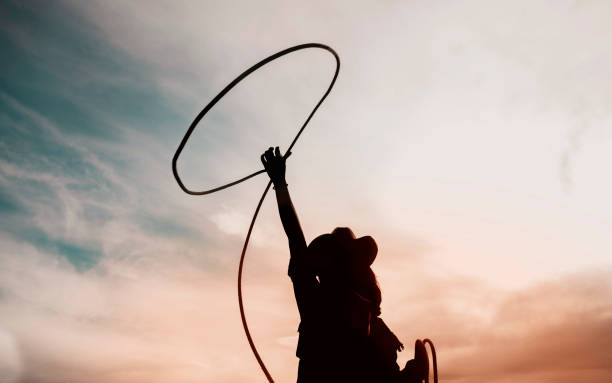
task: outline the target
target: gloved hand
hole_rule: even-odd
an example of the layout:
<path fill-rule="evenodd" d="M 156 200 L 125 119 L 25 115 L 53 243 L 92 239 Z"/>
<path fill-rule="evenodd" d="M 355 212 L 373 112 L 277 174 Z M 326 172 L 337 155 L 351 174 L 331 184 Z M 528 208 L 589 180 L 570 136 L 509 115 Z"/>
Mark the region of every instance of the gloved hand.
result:
<path fill-rule="evenodd" d="M 286 158 L 281 155 L 279 147 L 278 146 L 274 149 L 271 147 L 265 152 L 261 155 L 261 160 L 267 173 L 272 181 L 275 187 L 282 186 L 286 186 L 285 175 L 286 169 L 285 160 L 291 155 L 291 151 L 287 153 Z"/>

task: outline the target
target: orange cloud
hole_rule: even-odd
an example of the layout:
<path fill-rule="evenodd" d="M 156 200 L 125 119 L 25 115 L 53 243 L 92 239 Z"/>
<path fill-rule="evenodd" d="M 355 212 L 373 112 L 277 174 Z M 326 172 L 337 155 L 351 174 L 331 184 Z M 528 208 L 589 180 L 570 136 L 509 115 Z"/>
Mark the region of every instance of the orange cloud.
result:
<path fill-rule="evenodd" d="M 2 381 L 22 382 L 194 382 L 209 381 L 234 383 L 264 380 L 244 338 L 237 309 L 234 278 L 219 276 L 181 260 L 156 261 L 154 267 L 122 261 L 104 264 L 84 274 L 78 273 L 67 264 L 28 248 L 13 244 L 11 252 L 0 256 L 0 346 Z M 410 265 L 399 267 L 382 259 L 377 270 L 383 291 L 383 317 L 407 346 L 416 338 L 431 337 L 437 346 L 441 381 L 462 383 L 473 382 L 607 382 L 612 381 L 612 363 L 609 352 L 612 348 L 612 270 L 569 275 L 515 291 L 504 291 L 472 278 L 458 276 L 442 278 L 421 273 L 416 258 L 405 258 Z M 252 333 L 263 357 L 277 381 L 294 381 L 296 375 L 295 338 L 298 319 L 289 281 L 280 262 L 267 262 L 274 257 L 262 257 L 262 249 L 254 249 L 252 256 L 258 257 L 257 267 L 249 263 L 245 287 L 246 308 Z M 400 354 L 400 362 L 412 357 L 410 349 Z"/>
<path fill-rule="evenodd" d="M 612 382 L 612 360 L 609 355 L 612 348 L 612 274 L 608 271 L 575 274 L 516 291 L 506 292 L 494 290 L 484 284 L 460 278 L 454 281 L 432 279 L 419 285 L 420 292 L 430 291 L 432 295 L 410 302 L 414 309 L 406 311 L 402 318 L 393 317 L 398 333 L 409 334 L 411 338 L 430 336 L 435 342 L 438 349 L 441 380 L 459 382 L 568 382 L 582 381 L 597 382 Z"/>

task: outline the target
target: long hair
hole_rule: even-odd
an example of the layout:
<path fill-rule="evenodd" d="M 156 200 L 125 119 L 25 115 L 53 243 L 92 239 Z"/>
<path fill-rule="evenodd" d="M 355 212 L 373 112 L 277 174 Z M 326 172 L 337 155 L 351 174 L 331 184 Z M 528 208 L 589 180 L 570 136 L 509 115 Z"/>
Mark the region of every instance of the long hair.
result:
<path fill-rule="evenodd" d="M 369 266 L 366 270 L 363 269 L 357 270 L 352 273 L 351 283 L 352 287 L 355 292 L 369 301 L 370 310 L 374 316 L 379 316 L 381 312 L 382 293 L 375 274 Z"/>

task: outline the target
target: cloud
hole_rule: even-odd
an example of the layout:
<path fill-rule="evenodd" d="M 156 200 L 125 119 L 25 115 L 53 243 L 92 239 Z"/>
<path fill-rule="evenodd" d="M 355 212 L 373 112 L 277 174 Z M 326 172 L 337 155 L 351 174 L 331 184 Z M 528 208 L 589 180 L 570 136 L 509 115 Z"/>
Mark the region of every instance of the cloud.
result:
<path fill-rule="evenodd" d="M 87 142 L 78 142 L 69 136 L 62 135 L 52 122 L 6 95 L 1 95 L 8 105 L 28 122 L 24 127 L 35 134 L 45 137 L 46 146 L 20 156 L 5 152 L 3 154 L 6 159 L 0 159 L 1 179 L 5 192 L 24 211 L 13 215 L 11 224 L 3 229 L 22 236 L 29 232 L 36 233 L 37 238 L 53 238 L 70 242 L 100 246 L 99 230 L 120 225 L 130 224 L 139 225 L 136 218 L 137 204 L 139 191 L 122 175 L 118 174 L 109 163 L 89 149 Z M 121 237 L 118 233 L 108 232 L 108 239 Z M 130 201 L 136 205 L 132 210 L 124 204 Z M 140 227 L 154 222 L 153 218 L 148 218 Z M 30 147 L 35 149 L 36 143 L 30 142 Z M 155 212 L 149 209 L 149 215 L 154 216 Z M 136 232 L 132 232 L 132 238 L 137 238 Z M 110 245 L 112 241 L 106 241 L 105 245 Z M 124 218 L 129 218 L 131 222 L 126 222 Z M 138 231 L 142 231 L 146 228 L 142 227 Z"/>
<path fill-rule="evenodd" d="M 608 381 L 612 376 L 612 366 L 606 352 L 612 345 L 612 288 L 609 269 L 566 275 L 517 290 L 507 291 L 497 290 L 484 283 L 464 278 L 447 278 L 440 280 L 430 275 L 412 279 L 411 283 L 416 290 L 385 310 L 398 334 L 408 335 L 408 339 L 430 337 L 436 343 L 441 379 L 445 381 L 468 382 L 482 381 L 497 382 L 521 381 L 526 382 L 566 382 L 589 379 L 598 382 Z M 392 313 L 397 306 L 403 307 L 402 314 Z M 392 289 L 391 294 L 402 294 Z"/>
<path fill-rule="evenodd" d="M 185 2 L 171 6 L 163 2 L 63 2 L 52 8 L 17 2 L 0 5 L 3 50 L 13 59 L 1 74 L 0 210 L 3 214 L 0 257 L 0 380 L 31 382 L 251 381 L 261 375 L 242 335 L 235 296 L 235 268 L 248 218 L 266 181 L 263 176 L 209 198 L 195 199 L 181 193 L 170 174 L 170 157 L 196 110 L 242 70 L 271 52 L 300 42 L 319 40 L 336 47 L 344 61 L 338 84 L 294 152 L 289 180 L 309 238 L 347 222 L 362 232 L 375 232 L 383 253 L 376 265 L 384 292 L 383 315 L 406 344 L 428 335 L 437 343 L 443 380 L 462 382 L 610 381 L 610 272 L 580 273 L 563 277 L 534 253 L 556 258 L 561 271 L 601 262 L 597 254 L 608 254 L 606 225 L 585 224 L 563 210 L 545 209 L 540 199 L 520 204 L 521 193 L 539 193 L 543 200 L 556 199 L 558 157 L 567 147 L 565 133 L 574 121 L 599 109 L 594 100 L 606 100 L 609 60 L 605 5 L 566 13 L 564 6 L 533 3 L 527 16 L 521 4 L 498 7 L 485 2 L 444 7 L 399 3 L 300 3 L 216 4 Z M 273 143 L 287 143 L 328 82 L 333 66 L 328 56 L 311 52 L 290 57 L 259 73 L 225 98 L 195 134 L 180 165 L 188 185 L 207 187 L 260 168 L 259 151 Z M 279 381 L 296 379 L 295 334 L 298 320 L 286 271 L 287 248 L 273 202 L 269 197 L 259 218 L 245 268 L 245 297 L 251 328 L 265 360 Z M 507 291 L 493 283 L 510 273 L 509 264 L 518 272 L 533 267 L 529 287 Z M 573 175 L 575 144 L 588 138 L 580 129 L 562 160 Z M 584 205 L 606 218 L 608 194 Z M 449 267 L 467 267 L 489 281 L 451 274 Z M 490 267 L 473 267 L 476 251 L 487 254 Z M 498 198 L 482 192 L 483 185 L 509 190 Z M 434 258 L 443 246 L 449 258 Z M 596 117 L 608 122 L 606 107 Z M 583 101 L 585 110 L 572 108 Z"/>
<path fill-rule="evenodd" d="M 68 2 L 102 32 L 114 46 L 146 62 L 153 78 L 167 94 L 175 95 L 178 104 L 194 106 L 183 110 L 190 116 L 238 73 L 266 55 L 284 47 L 309 40 L 325 41 L 339 50 L 343 63 L 337 86 L 310 128 L 314 138 L 304 137 L 293 160 L 301 173 L 331 182 L 346 168 L 353 166 L 371 174 L 365 189 L 381 184 L 396 184 L 398 176 L 451 179 L 456 183 L 478 183 L 529 194 L 538 189 L 547 198 L 562 198 L 571 178 L 579 177 L 587 190 L 596 190 L 599 184 L 583 177 L 586 169 L 599 166 L 599 161 L 581 159 L 581 165 L 575 165 L 578 142 L 602 153 L 584 131 L 604 132 L 612 116 L 604 101 L 611 85 L 606 71 L 610 58 L 608 25 L 602 15 L 609 13 L 609 5 L 601 2 L 573 3 L 529 2 L 532 14 L 524 15 L 524 1 L 496 7 L 485 1 L 442 7 L 397 2 L 380 4 L 361 2 L 350 7 L 340 3 L 313 2 L 308 5 L 240 2 L 225 6 L 186 1 L 170 11 L 163 2 L 121 4 Z M 270 126 L 297 126 L 327 81 L 331 65 L 310 52 L 296 60 L 288 57 L 239 86 L 235 98 L 228 97 L 214 109 L 225 117 L 224 131 L 259 132 Z M 260 149 L 250 151 L 260 143 L 250 135 L 244 142 L 233 142 L 219 151 L 214 144 L 210 158 L 199 149 L 200 138 L 193 137 L 194 151 L 210 162 L 235 148 L 245 154 L 243 163 L 251 164 Z M 318 144 L 317 158 L 300 161 L 302 144 L 309 149 Z M 261 145 L 289 140 L 278 134 L 261 134 Z M 210 117 L 201 126 L 212 134 L 221 129 Z M 368 161 L 368 151 L 376 152 L 377 162 Z M 185 171 L 193 174 L 185 153 Z M 317 75 L 308 78 L 301 65 Z M 241 28 L 235 28 L 235 20 L 240 20 Z"/>
<path fill-rule="evenodd" d="M 84 273 L 77 272 L 62 259 L 45 254 L 3 238 L 3 243 L 11 247 L 3 249 L 1 269 L 2 276 L 0 309 L 2 316 L 0 324 L 7 339 L 15 339 L 11 358 L 5 361 L 8 374 L 21 374 L 20 381 L 60 382 L 69 380 L 87 382 L 115 381 L 119 382 L 150 381 L 228 381 L 245 380 L 256 369 L 244 342 L 235 300 L 234 281 L 219 277 L 212 273 L 196 270 L 192 265 L 176 261 L 163 264 L 163 274 L 158 271 L 159 264 L 147 266 L 141 262 L 105 260 L 94 269 Z M 288 334 L 285 326 L 271 332 L 277 336 L 286 336 L 294 332 L 294 327 Z M 11 349 L 7 346 L 2 350 L 8 353 Z"/>
<path fill-rule="evenodd" d="M 85 382 L 194 381 L 247 382 L 260 375 L 243 335 L 237 310 L 234 279 L 193 267 L 189 262 L 166 259 L 162 262 L 105 259 L 95 268 L 82 274 L 61 259 L 3 238 L 4 247 L 0 258 L 1 326 L 4 337 L 2 353 L 11 357 L 4 361 L 4 374 L 20 375 L 20 381 L 58 382 L 72 380 Z M 383 316 L 406 345 L 416 338 L 431 337 L 436 344 L 441 377 L 444 381 L 473 382 L 485 380 L 497 383 L 521 380 L 525 382 L 562 382 L 589 378 L 596 382 L 609 381 L 612 371 L 607 352 L 612 345 L 612 285 L 609 271 L 577 273 L 515 291 L 501 291 L 474 279 L 456 276 L 442 279 L 422 273 L 399 286 L 392 284 L 384 270 L 378 270 L 383 290 Z M 288 278 L 276 271 L 265 278 L 250 276 L 245 283 L 245 296 L 250 326 L 264 359 L 278 380 L 294 379 L 296 370 L 295 339 L 297 316 Z M 413 354 L 409 347 L 399 356 L 402 362 Z M 403 279 L 411 268 L 405 267 Z"/>

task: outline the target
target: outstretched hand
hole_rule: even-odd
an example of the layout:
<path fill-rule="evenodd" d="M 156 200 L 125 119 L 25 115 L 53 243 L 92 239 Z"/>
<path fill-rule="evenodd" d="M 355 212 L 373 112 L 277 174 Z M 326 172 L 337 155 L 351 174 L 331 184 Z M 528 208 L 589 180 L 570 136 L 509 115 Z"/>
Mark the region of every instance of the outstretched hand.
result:
<path fill-rule="evenodd" d="M 275 149 L 271 147 L 265 152 L 261 156 L 261 160 L 267 173 L 275 186 L 282 185 L 286 185 L 285 177 L 286 167 L 285 160 L 292 154 L 289 151 L 284 158 L 281 154 L 278 145 Z"/>

